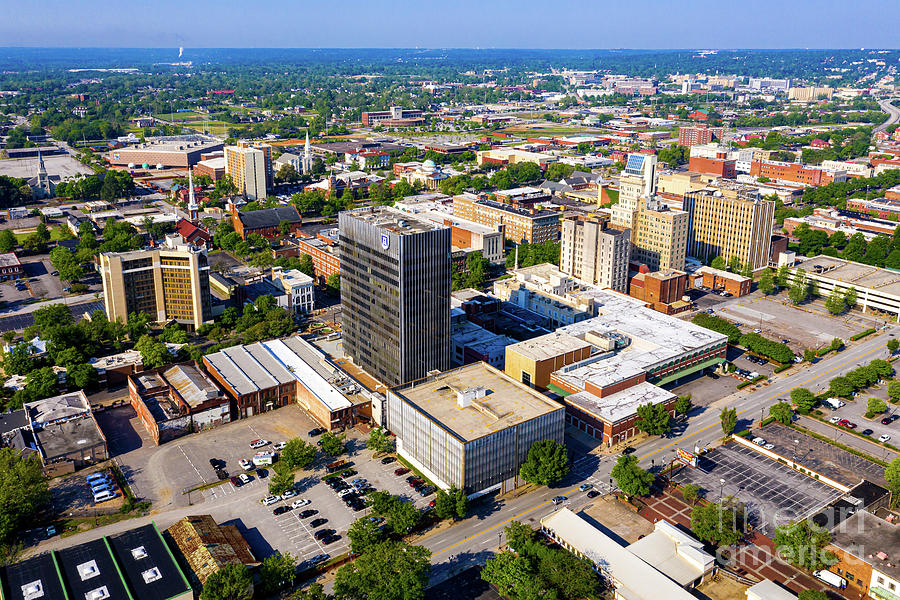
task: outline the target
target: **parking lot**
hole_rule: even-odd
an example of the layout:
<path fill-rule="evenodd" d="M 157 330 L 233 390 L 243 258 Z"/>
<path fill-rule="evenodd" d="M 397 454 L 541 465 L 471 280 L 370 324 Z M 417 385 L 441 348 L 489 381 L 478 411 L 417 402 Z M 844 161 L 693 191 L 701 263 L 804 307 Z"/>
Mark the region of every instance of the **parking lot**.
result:
<path fill-rule="evenodd" d="M 788 343 L 796 354 L 806 348 L 819 348 L 829 344 L 836 337 L 846 340 L 863 328 L 850 317 L 828 317 L 812 310 L 802 310 L 785 304 L 778 298 L 772 299 L 755 294 L 739 301 L 726 303 L 716 309 L 717 315 L 730 321 L 739 323 L 744 332 L 760 329 L 762 335 L 777 340 L 788 339 Z"/>
<path fill-rule="evenodd" d="M 673 480 L 681 485 L 690 484 L 698 485 L 704 490 L 706 499 L 717 502 L 720 497 L 732 496 L 745 505 L 747 522 L 767 536 L 773 537 L 777 527 L 808 516 L 841 495 L 839 491 L 802 474 L 751 449 L 732 443 L 715 449 L 701 457 L 697 469 L 685 467 L 673 475 Z"/>
<path fill-rule="evenodd" d="M 317 438 L 308 438 L 307 432 L 317 426 L 297 405 L 291 405 L 211 430 L 182 437 L 157 448 L 129 406 L 99 413 L 98 418 L 108 436 L 111 451 L 138 497 L 152 500 L 155 509 L 163 509 L 191 504 L 223 521 L 231 520 L 236 503 L 240 505 L 240 529 L 247 531 L 252 545 L 263 557 L 275 550 L 292 553 L 304 561 L 324 552 L 334 555 L 347 550 L 346 530 L 353 521 L 368 513 L 366 509 L 354 513 L 321 479 L 326 473 L 324 465 L 335 460 L 321 452 L 310 471 L 297 472 L 296 487 L 300 495 L 265 507 L 259 501 L 268 495 L 268 477 L 260 479 L 254 471 L 246 471 L 253 480 L 237 488 L 229 481 L 201 490 L 186 493 L 189 489 L 219 481 L 209 460 L 215 458 L 225 462 L 225 470 L 230 476 L 246 472 L 239 466 L 239 460 L 250 458 L 257 452 L 248 445 L 254 440 L 283 441 L 299 436 L 314 444 Z M 408 486 L 405 476 L 394 476 L 394 470 L 401 466 L 395 461 L 385 465 L 366 448 L 364 435 L 351 430 L 347 436 L 348 453 L 338 458 L 347 460 L 358 473 L 349 479 L 364 478 L 377 489 L 387 491 L 414 503 L 419 508 L 425 508 L 435 496 L 422 497 Z M 333 528 L 341 539 L 326 546 L 314 539 L 310 521 L 317 518 L 328 519 L 320 528 Z M 283 505 L 289 505 L 298 498 L 309 498 L 310 505 L 275 516 L 272 510 Z M 317 514 L 301 520 L 299 513 L 304 509 L 316 510 Z M 264 467 L 269 477 L 272 468 Z"/>
<path fill-rule="evenodd" d="M 835 410 L 823 406 L 822 410 L 826 413 L 826 418 L 834 417 L 847 420 L 856 424 L 855 431 L 866 434 L 877 440 L 882 435 L 890 436 L 888 440 L 884 440 L 896 446 L 900 441 L 900 419 L 888 424 L 882 424 L 881 419 L 896 414 L 900 415 L 900 407 L 891 403 L 887 398 L 887 386 L 885 385 L 874 386 L 860 393 L 852 400 L 843 399 L 845 406 Z M 873 419 L 868 419 L 864 416 L 867 411 L 867 406 L 869 398 L 879 398 L 886 401 L 888 411 L 878 415 Z"/>

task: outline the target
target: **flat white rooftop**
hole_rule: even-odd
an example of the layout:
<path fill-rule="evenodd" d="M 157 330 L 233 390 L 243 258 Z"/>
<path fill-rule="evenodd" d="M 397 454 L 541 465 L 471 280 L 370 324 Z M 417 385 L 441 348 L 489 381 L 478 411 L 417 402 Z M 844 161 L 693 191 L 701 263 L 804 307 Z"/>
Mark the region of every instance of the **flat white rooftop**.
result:
<path fill-rule="evenodd" d="M 642 382 L 619 392 L 603 397 L 584 391 L 566 396 L 564 401 L 584 410 L 610 423 L 615 423 L 622 419 L 628 418 L 634 415 L 638 407 L 650 403 L 655 404 L 667 402 L 675 398 L 674 394 L 648 382 Z"/>
<path fill-rule="evenodd" d="M 527 340 L 511 345 L 510 349 L 527 358 L 537 361 L 552 359 L 568 353 L 591 347 L 590 343 L 561 331 L 556 331 L 549 334 Z"/>

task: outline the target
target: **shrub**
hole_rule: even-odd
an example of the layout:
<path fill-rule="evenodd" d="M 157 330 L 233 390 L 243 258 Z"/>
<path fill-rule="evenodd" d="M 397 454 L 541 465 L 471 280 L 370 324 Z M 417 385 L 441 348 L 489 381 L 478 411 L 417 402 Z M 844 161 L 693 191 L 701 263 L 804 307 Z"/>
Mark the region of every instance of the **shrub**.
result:
<path fill-rule="evenodd" d="M 730 344 L 737 344 L 741 338 L 741 332 L 739 328 L 732 323 L 722 318 L 704 313 L 699 313 L 692 318 L 691 322 L 700 326 L 726 335 Z"/>
<path fill-rule="evenodd" d="M 740 336 L 740 344 L 752 352 L 762 355 L 784 364 L 793 362 L 794 355 L 790 348 L 785 344 L 771 340 L 757 333 L 748 333 Z"/>
<path fill-rule="evenodd" d="M 876 329 L 872 328 L 869 328 L 850 337 L 850 340 L 855 341 L 863 338 L 876 332 Z"/>

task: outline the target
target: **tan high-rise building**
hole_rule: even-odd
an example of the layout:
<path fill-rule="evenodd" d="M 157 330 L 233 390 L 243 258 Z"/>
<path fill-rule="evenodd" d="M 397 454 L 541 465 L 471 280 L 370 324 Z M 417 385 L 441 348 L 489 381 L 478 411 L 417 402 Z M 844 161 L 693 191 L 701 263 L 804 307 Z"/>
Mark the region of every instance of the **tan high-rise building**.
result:
<path fill-rule="evenodd" d="M 107 318 L 111 321 L 118 320 L 125 323 L 131 313 L 144 312 L 157 322 L 167 322 L 173 320 L 195 329 L 212 318 L 207 255 L 204 251 L 184 242 L 180 235 L 175 234 L 167 236 L 165 245 L 159 248 L 126 252 L 104 253 L 100 255 L 100 265 Z"/>
<path fill-rule="evenodd" d="M 652 270 L 684 270 L 688 215 L 684 211 L 668 209 L 660 203 L 656 190 L 656 155 L 630 154 L 620 178 L 620 191 L 618 204 L 612 207 L 611 223 L 621 228 L 629 228 L 631 232 L 631 262 L 646 264 Z"/>
<path fill-rule="evenodd" d="M 244 146 L 226 146 L 224 150 L 225 154 L 225 173 L 230 176 L 239 193 L 249 200 L 265 199 L 267 195 L 266 189 L 267 175 L 265 153 L 262 149 Z"/>
<path fill-rule="evenodd" d="M 453 215 L 497 230 L 502 225 L 506 238 L 515 242 L 541 243 L 549 241 L 557 242 L 559 235 L 559 213 L 547 210 L 541 210 L 530 208 L 517 208 L 507 204 L 485 199 L 469 194 L 462 194 L 453 197 Z"/>
<path fill-rule="evenodd" d="M 733 257 L 737 257 L 743 265 L 750 264 L 754 271 L 768 265 L 774 218 L 775 202 L 762 198 L 756 188 L 739 184 L 720 182 L 700 190 L 687 193 L 684 197 L 683 208 L 690 215 L 687 241 L 688 253 L 707 263 L 719 255 L 727 262 Z"/>
<path fill-rule="evenodd" d="M 626 293 L 628 289 L 628 276 L 631 245 L 631 233 L 629 229 L 610 226 L 599 219 L 574 218 L 563 220 L 561 231 L 560 270 L 584 282 Z"/>

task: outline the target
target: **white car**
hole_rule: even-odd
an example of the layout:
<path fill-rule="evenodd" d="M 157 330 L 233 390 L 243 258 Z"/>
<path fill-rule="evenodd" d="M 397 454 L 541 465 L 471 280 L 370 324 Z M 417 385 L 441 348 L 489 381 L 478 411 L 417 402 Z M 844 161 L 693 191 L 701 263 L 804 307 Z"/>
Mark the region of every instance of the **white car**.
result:
<path fill-rule="evenodd" d="M 879 436 L 878 440 L 883 443 L 886 442 L 891 439 L 891 436 L 886 434 L 881 434 L 883 435 Z"/>
<path fill-rule="evenodd" d="M 356 493 L 357 490 L 353 488 L 347 488 L 338 492 L 337 495 L 342 498 L 343 497 L 347 495 Z"/>
<path fill-rule="evenodd" d="M 252 479 L 249 475 L 248 475 L 244 473 L 241 473 L 238 477 L 242 484 L 246 484 L 253 480 Z"/>
<path fill-rule="evenodd" d="M 258 439 L 254 440 L 249 444 L 250 448 L 255 449 L 260 448 L 269 444 L 270 442 L 266 440 L 262 439 Z"/>
<path fill-rule="evenodd" d="M 764 446 L 765 449 L 772 450 L 775 448 L 774 444 L 768 443 L 767 442 Z"/>
<path fill-rule="evenodd" d="M 265 506 L 268 506 L 277 502 L 282 499 L 278 496 L 271 495 L 263 498 L 259 501 Z"/>
<path fill-rule="evenodd" d="M 246 470 L 250 470 L 254 469 L 252 464 L 249 460 L 245 459 L 240 459 L 239 461 L 239 465 L 242 469 Z"/>
<path fill-rule="evenodd" d="M 296 496 L 300 493 L 295 490 L 288 490 L 281 494 L 281 498 L 283 501 Z"/>
<path fill-rule="evenodd" d="M 755 444 L 759 446 L 765 446 L 766 442 L 763 438 L 760 437 L 756 437 L 751 441 Z"/>
<path fill-rule="evenodd" d="M 282 441 L 273 444 L 273 450 L 278 451 L 282 450 L 286 445 L 286 442 Z"/>
<path fill-rule="evenodd" d="M 829 418 L 829 423 L 834 424 L 835 424 L 841 420 L 841 417 L 837 416 L 833 416 Z"/>
<path fill-rule="evenodd" d="M 298 498 L 291 504 L 292 508 L 297 508 L 305 506 L 310 504 L 312 502 L 308 499 L 304 498 Z"/>

